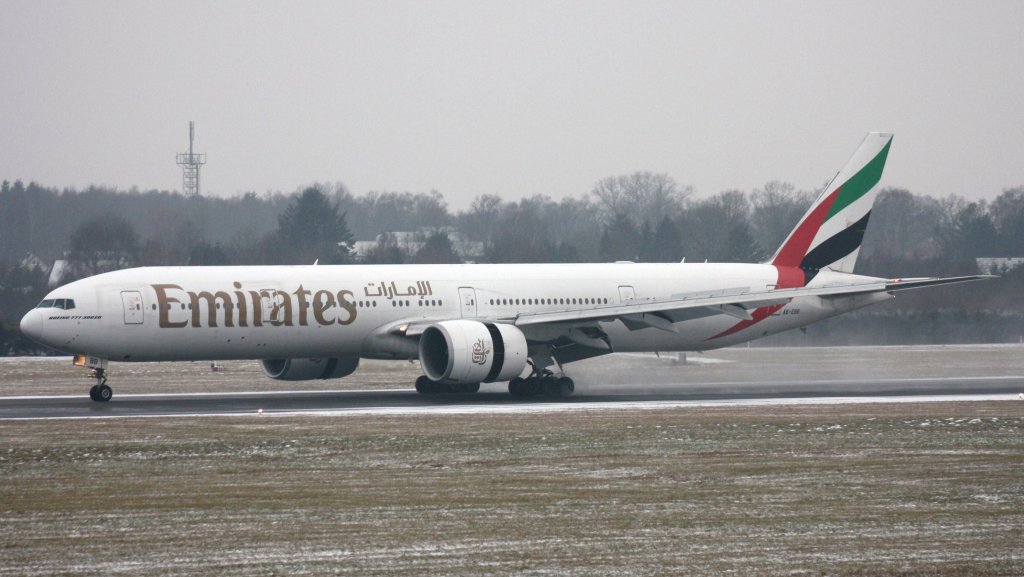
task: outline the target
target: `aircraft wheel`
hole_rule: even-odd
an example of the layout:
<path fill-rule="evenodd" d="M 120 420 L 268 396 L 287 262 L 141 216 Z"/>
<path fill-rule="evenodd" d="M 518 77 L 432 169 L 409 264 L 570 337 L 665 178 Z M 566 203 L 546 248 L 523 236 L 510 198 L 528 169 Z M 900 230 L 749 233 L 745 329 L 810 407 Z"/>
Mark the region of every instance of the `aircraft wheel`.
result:
<path fill-rule="evenodd" d="M 439 392 L 439 385 L 431 380 L 427 376 L 423 375 L 416 379 L 415 386 L 417 392 L 421 394 L 433 394 Z"/>
<path fill-rule="evenodd" d="M 538 394 L 544 394 L 550 396 L 555 396 L 558 392 L 558 378 L 551 376 L 546 376 L 539 379 L 539 389 Z"/>
<path fill-rule="evenodd" d="M 97 393 L 99 386 L 100 385 L 94 385 L 90 388 L 89 395 L 90 399 L 94 401 L 99 401 L 98 395 Z"/>
<path fill-rule="evenodd" d="M 526 380 L 525 390 L 527 395 L 534 396 L 543 394 L 545 390 L 545 377 L 533 377 Z"/>
<path fill-rule="evenodd" d="M 556 394 L 560 397 L 567 397 L 572 395 L 575 389 L 574 382 L 570 377 L 563 377 L 556 380 Z"/>
<path fill-rule="evenodd" d="M 508 387 L 509 393 L 513 396 L 524 396 L 526 393 L 526 381 L 520 377 L 515 377 L 509 381 Z"/>
<path fill-rule="evenodd" d="M 95 400 L 101 402 L 107 402 L 111 400 L 112 396 L 112 388 L 105 384 L 97 385 L 96 396 Z"/>

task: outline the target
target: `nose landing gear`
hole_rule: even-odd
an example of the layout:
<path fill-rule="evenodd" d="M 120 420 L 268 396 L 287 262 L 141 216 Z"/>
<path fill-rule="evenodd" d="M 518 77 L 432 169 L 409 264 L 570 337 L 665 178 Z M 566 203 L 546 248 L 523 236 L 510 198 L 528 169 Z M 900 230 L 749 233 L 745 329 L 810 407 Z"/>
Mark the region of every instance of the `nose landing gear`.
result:
<path fill-rule="evenodd" d="M 106 384 L 105 370 L 101 368 L 97 368 L 90 371 L 89 377 L 97 379 L 98 383 L 92 386 L 89 393 L 90 398 L 94 401 L 101 402 L 107 402 L 111 400 L 112 396 L 112 388 Z"/>
<path fill-rule="evenodd" d="M 87 367 L 90 369 L 88 377 L 96 380 L 96 384 L 90 388 L 89 395 L 92 400 L 98 402 L 107 402 L 111 400 L 113 394 L 111 387 L 106 384 L 107 380 L 105 373 L 107 360 L 83 355 L 79 355 L 73 358 L 74 366 Z"/>

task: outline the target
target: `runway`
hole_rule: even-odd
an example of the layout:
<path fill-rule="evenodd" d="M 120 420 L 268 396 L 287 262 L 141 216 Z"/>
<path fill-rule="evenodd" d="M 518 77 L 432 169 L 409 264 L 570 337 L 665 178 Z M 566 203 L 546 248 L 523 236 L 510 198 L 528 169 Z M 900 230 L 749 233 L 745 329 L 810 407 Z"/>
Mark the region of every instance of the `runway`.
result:
<path fill-rule="evenodd" d="M 86 396 L 41 396 L 0 398 L 0 420 L 218 416 L 223 415 L 325 414 L 413 414 L 492 413 L 660 408 L 726 405 L 835 404 L 839 403 L 994 400 L 1016 401 L 1024 388 L 1024 376 L 991 376 L 987 377 L 913 378 L 878 380 L 828 380 L 789 382 L 733 382 L 704 384 L 591 387 L 568 398 L 537 397 L 521 398 L 510 397 L 499 385 L 487 385 L 480 393 L 471 395 L 421 395 L 412 390 L 334 391 L 280 391 L 244 393 L 140 394 L 116 395 L 110 403 L 95 403 Z"/>

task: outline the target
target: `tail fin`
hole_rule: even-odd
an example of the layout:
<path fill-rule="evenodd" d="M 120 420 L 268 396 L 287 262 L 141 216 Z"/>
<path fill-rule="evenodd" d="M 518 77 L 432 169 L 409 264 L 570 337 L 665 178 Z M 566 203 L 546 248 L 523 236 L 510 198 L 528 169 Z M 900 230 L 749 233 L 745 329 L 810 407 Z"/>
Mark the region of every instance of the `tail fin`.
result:
<path fill-rule="evenodd" d="M 771 264 L 780 267 L 800 268 L 810 275 L 824 268 L 849 273 L 853 271 L 874 201 L 878 193 L 878 186 L 893 137 L 891 133 L 873 133 L 868 134 L 845 166 L 828 185 L 803 217 L 771 260 Z"/>

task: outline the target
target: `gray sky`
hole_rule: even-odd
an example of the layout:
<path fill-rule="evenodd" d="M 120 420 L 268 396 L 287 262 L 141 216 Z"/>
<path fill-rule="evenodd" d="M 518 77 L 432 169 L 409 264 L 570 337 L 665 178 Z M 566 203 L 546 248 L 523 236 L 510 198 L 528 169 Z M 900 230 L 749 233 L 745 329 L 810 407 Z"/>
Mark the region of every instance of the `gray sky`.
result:
<path fill-rule="evenodd" d="M 0 0 L 0 178 L 33 180 L 52 187 L 101 185 L 181 190 L 181 173 L 173 158 L 187 147 L 187 121 L 197 122 L 197 151 L 209 153 L 202 173 L 204 194 L 229 195 L 244 191 L 291 190 L 314 181 L 342 181 L 357 195 L 370 190 L 439 191 L 458 209 L 480 194 L 574 196 L 586 194 L 600 178 L 640 170 L 665 172 L 704 196 L 735 188 L 748 191 L 770 180 L 786 180 L 805 190 L 818 187 L 841 166 L 868 130 L 897 133 L 883 183 L 926 194 L 992 198 L 1004 188 L 1024 184 L 1024 2 L 686 2 L 681 0 L 612 2 L 231 2 L 189 1 L 61 2 Z"/>

